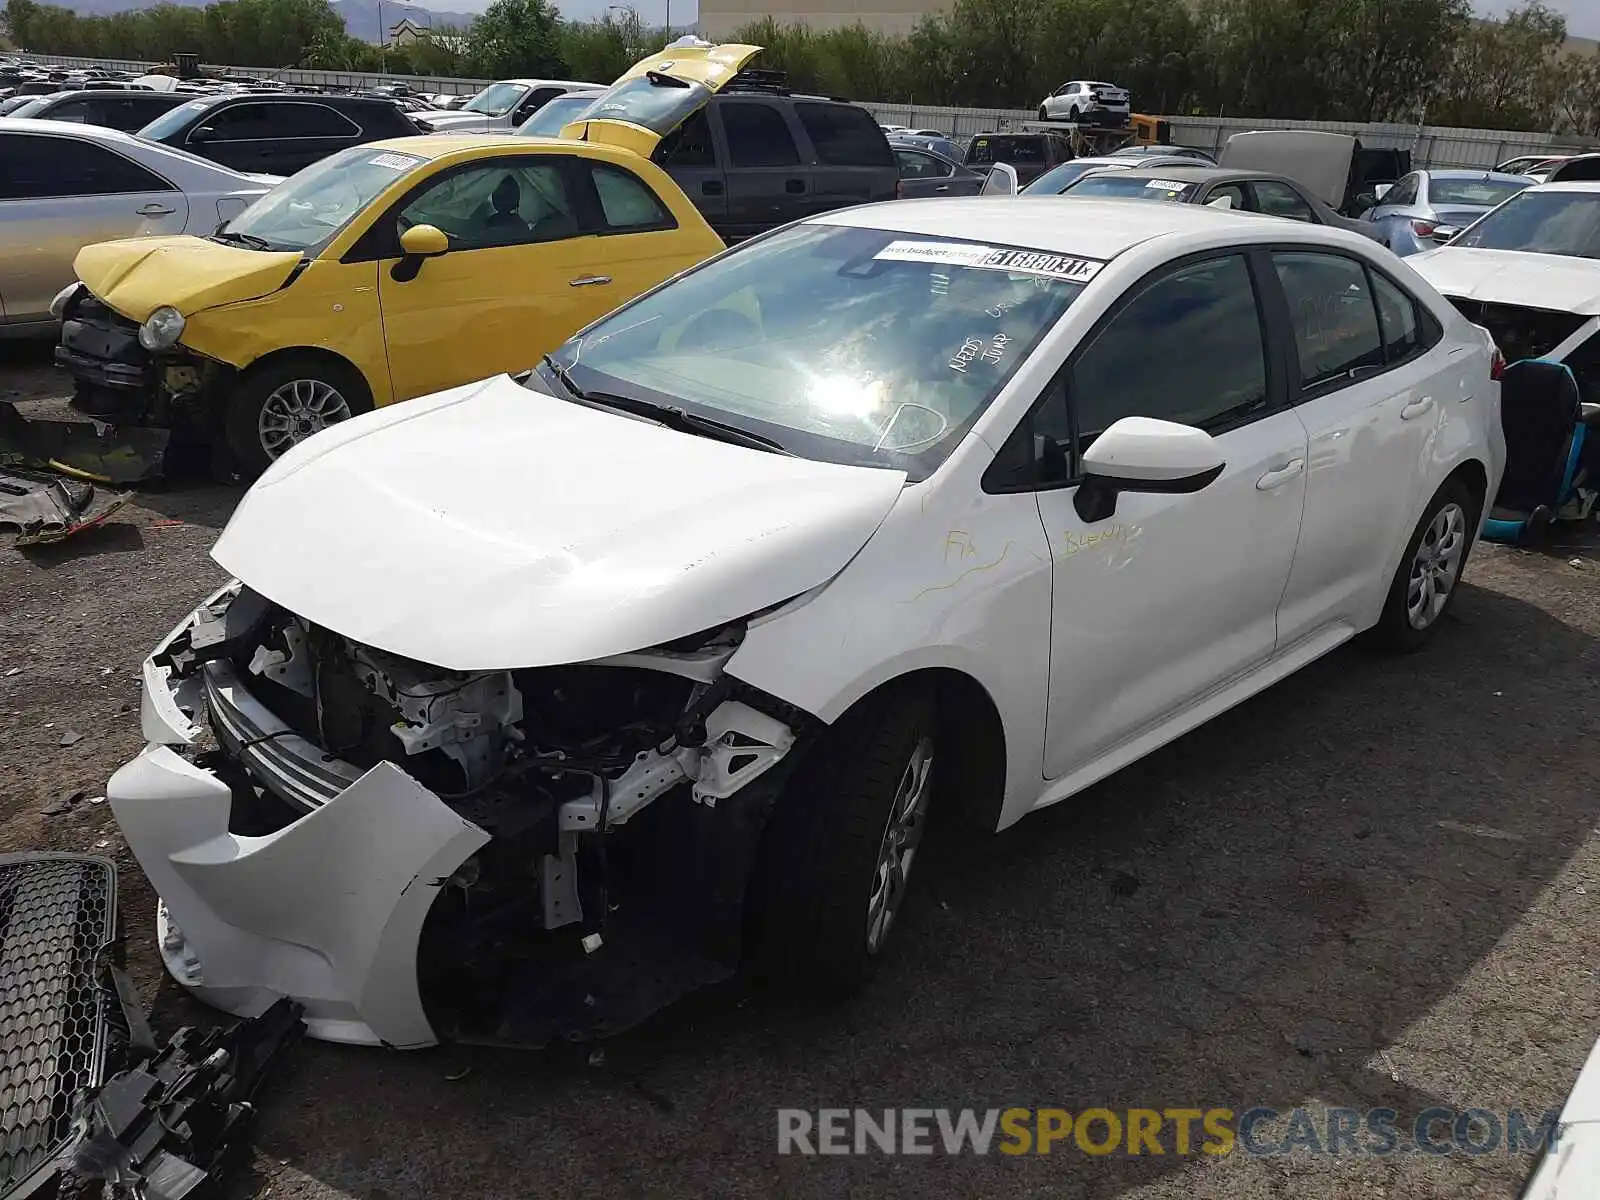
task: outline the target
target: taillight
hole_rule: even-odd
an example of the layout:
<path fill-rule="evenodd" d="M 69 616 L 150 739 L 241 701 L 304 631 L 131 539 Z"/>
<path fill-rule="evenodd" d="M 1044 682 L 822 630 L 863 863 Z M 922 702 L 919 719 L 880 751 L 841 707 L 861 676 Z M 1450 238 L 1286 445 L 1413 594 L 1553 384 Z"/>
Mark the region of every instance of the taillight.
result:
<path fill-rule="evenodd" d="M 1502 379 L 1507 368 L 1507 362 L 1497 346 L 1492 355 L 1490 373 L 1491 379 L 1497 381 Z"/>
<path fill-rule="evenodd" d="M 1411 223 L 1414 233 L 1419 237 L 1428 237 L 1432 235 L 1437 227 L 1437 223 L 1420 220 L 1413 220 Z"/>
<path fill-rule="evenodd" d="M 904 185 L 902 179 L 897 179 L 896 184 L 896 199 L 900 199 L 903 198 Z"/>

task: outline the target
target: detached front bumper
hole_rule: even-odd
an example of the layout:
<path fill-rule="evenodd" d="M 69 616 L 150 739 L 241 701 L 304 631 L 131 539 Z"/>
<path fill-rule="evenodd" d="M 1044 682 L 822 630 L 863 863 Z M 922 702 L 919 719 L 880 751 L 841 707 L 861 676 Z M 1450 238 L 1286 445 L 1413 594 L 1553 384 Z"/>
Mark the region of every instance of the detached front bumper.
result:
<path fill-rule="evenodd" d="M 161 900 L 157 931 L 162 958 L 174 979 L 206 1003 L 238 1016 L 257 1016 L 282 995 L 302 1003 L 310 1035 L 323 1040 L 413 1048 L 438 1041 L 419 996 L 417 965 L 422 926 L 440 888 L 490 837 L 396 767 L 384 761 L 365 773 L 339 763 L 352 779 L 270 834 L 255 837 L 229 830 L 241 788 L 173 749 L 193 742 L 199 730 L 184 710 L 197 711 L 196 677 L 175 685 L 164 668 L 146 661 L 142 727 L 150 744 L 111 778 L 106 794 L 128 844 Z"/>

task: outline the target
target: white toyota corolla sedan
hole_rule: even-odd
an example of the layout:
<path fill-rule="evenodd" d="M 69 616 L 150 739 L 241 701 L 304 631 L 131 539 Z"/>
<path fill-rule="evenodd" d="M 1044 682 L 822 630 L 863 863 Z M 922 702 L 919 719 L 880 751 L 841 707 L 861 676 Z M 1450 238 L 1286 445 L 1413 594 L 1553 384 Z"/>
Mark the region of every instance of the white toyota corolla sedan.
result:
<path fill-rule="evenodd" d="M 532 1042 L 613 1032 L 747 960 L 765 972 L 836 988 L 857 984 L 891 940 L 928 822 L 1003 828 L 1113 772 L 1364 632 L 1401 651 L 1424 645 L 1447 610 L 1503 460 L 1491 342 L 1398 259 L 1359 235 L 1192 207 L 1028 197 L 904 202 L 839 211 L 783 228 L 696 267 L 592 325 L 523 377 L 496 377 L 341 423 L 280 458 L 245 496 L 213 553 L 235 580 L 182 622 L 144 666 L 144 750 L 107 788 L 125 837 L 160 896 L 159 945 L 171 974 L 203 999 L 242 1015 L 286 994 L 303 1001 L 314 1036 L 411 1048 L 456 1035 Z"/>

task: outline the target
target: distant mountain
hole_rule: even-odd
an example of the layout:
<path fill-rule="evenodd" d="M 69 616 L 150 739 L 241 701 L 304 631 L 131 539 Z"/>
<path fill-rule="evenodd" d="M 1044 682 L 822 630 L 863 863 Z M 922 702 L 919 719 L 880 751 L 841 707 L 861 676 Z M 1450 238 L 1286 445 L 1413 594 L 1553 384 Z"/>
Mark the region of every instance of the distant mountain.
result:
<path fill-rule="evenodd" d="M 341 16 L 350 35 L 373 44 L 386 37 L 388 30 L 408 15 L 419 25 L 467 27 L 473 18 L 473 13 L 454 11 L 438 11 L 388 0 L 381 1 L 381 25 L 379 0 L 332 0 L 331 7 Z M 104 16 L 151 7 L 156 0 L 57 0 L 61 5 L 83 16 Z M 203 7 L 211 0 L 162 0 L 183 7 Z"/>

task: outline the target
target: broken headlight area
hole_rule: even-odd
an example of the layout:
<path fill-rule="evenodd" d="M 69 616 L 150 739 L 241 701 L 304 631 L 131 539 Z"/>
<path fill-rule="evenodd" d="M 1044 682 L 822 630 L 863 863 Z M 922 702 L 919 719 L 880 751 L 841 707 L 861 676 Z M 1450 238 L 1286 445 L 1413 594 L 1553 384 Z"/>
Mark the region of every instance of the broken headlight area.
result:
<path fill-rule="evenodd" d="M 451 671 L 408 660 L 313 625 L 237 585 L 218 595 L 152 657 L 145 676 L 165 687 L 170 736 L 231 789 L 230 832 L 245 837 L 272 836 L 333 801 L 382 763 L 393 765 L 489 837 L 485 844 L 441 879 L 422 928 L 417 956 L 418 987 L 429 1022 L 440 1037 L 536 1044 L 622 1031 L 690 989 L 731 975 L 738 963 L 745 887 L 767 814 L 810 719 L 722 673 L 743 637 L 742 623 L 597 662 L 516 670 Z M 218 749 L 196 755 L 181 722 L 208 723 Z"/>

